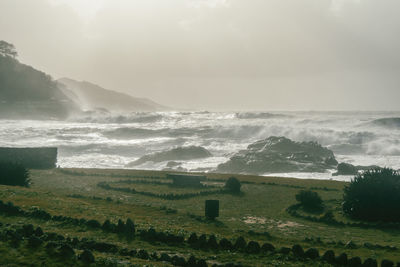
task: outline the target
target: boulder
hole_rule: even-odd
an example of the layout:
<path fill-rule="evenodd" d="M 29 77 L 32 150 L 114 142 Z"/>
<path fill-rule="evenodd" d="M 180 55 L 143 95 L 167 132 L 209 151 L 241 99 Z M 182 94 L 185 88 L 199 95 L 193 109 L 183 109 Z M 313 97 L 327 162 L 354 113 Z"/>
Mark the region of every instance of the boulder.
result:
<path fill-rule="evenodd" d="M 59 256 L 60 256 L 66 259 L 70 259 L 75 257 L 75 253 L 72 247 L 68 245 L 65 244 L 61 246 L 58 251 Z"/>
<path fill-rule="evenodd" d="M 234 247 L 235 249 L 240 250 L 245 249 L 247 244 L 244 238 L 240 236 L 241 237 L 238 237 L 234 245 Z"/>
<path fill-rule="evenodd" d="M 161 162 L 166 161 L 187 160 L 203 158 L 211 157 L 212 155 L 208 150 L 202 147 L 198 146 L 187 146 L 185 147 L 179 147 L 164 151 L 146 155 L 143 156 L 137 160 L 132 162 L 127 165 L 127 167 L 132 167 L 140 165 L 146 162 Z"/>
<path fill-rule="evenodd" d="M 343 266 L 347 265 L 348 259 L 347 254 L 345 253 L 341 253 L 340 255 L 336 257 L 335 262 L 339 265 L 343 265 Z"/>
<path fill-rule="evenodd" d="M 353 267 L 360 267 L 362 263 L 361 259 L 359 258 L 361 257 L 356 257 L 358 256 L 354 257 L 353 257 L 348 260 L 348 266 Z"/>
<path fill-rule="evenodd" d="M 247 246 L 246 251 L 248 253 L 255 254 L 260 253 L 261 248 L 260 247 L 259 243 L 255 241 L 250 241 Z"/>
<path fill-rule="evenodd" d="M 261 248 L 262 251 L 265 252 L 272 252 L 276 249 L 275 248 L 272 244 L 268 243 L 264 243 Z"/>
<path fill-rule="evenodd" d="M 376 259 L 368 258 L 367 258 L 362 265 L 364 267 L 378 267 L 378 265 Z"/>
<path fill-rule="evenodd" d="M 95 261 L 94 255 L 93 255 L 91 251 L 87 250 L 85 250 L 79 255 L 79 259 L 83 262 L 87 264 L 94 263 Z"/>
<path fill-rule="evenodd" d="M 328 250 L 323 254 L 322 259 L 322 260 L 327 262 L 330 263 L 334 263 L 335 261 L 335 254 L 333 250 Z"/>
<path fill-rule="evenodd" d="M 304 255 L 304 251 L 302 247 L 300 245 L 296 244 L 292 246 L 292 250 L 293 254 L 297 257 L 303 257 Z"/>
<path fill-rule="evenodd" d="M 258 141 L 248 146 L 246 150 L 240 151 L 231 157 L 228 161 L 217 166 L 217 171 L 222 172 L 240 173 L 261 174 L 265 173 L 296 172 L 324 172 L 329 169 L 333 169 L 337 166 L 337 162 L 332 151 L 322 146 L 315 142 L 296 142 L 284 137 L 277 137 L 273 136 L 266 139 Z"/>
<path fill-rule="evenodd" d="M 232 245 L 231 241 L 230 241 L 227 239 L 226 238 L 222 238 L 219 243 L 219 247 L 224 250 L 228 250 L 232 249 L 233 245 Z"/>
<path fill-rule="evenodd" d="M 291 251 L 291 249 L 287 247 L 282 247 L 279 249 L 279 253 L 281 254 L 288 255 Z"/>
<path fill-rule="evenodd" d="M 334 176 L 343 175 L 356 175 L 358 173 L 358 169 L 353 165 L 348 163 L 339 163 L 337 167 L 337 172 L 333 174 Z"/>
<path fill-rule="evenodd" d="M 29 237 L 28 242 L 28 246 L 32 248 L 37 248 L 43 244 L 43 240 L 40 239 L 40 238 L 33 235 Z"/>
<path fill-rule="evenodd" d="M 305 257 L 312 259 L 316 259 L 319 258 L 319 251 L 315 248 L 309 248 L 309 249 L 305 251 Z"/>
<path fill-rule="evenodd" d="M 358 174 L 359 171 L 363 171 L 375 169 L 380 169 L 381 167 L 374 165 L 365 166 L 359 165 L 355 166 L 351 164 L 347 163 L 339 163 L 337 167 L 337 172 L 332 174 L 333 176 L 344 175 L 354 175 Z"/>
<path fill-rule="evenodd" d="M 390 260 L 384 259 L 381 261 L 381 267 L 392 267 L 394 266 L 394 262 Z"/>

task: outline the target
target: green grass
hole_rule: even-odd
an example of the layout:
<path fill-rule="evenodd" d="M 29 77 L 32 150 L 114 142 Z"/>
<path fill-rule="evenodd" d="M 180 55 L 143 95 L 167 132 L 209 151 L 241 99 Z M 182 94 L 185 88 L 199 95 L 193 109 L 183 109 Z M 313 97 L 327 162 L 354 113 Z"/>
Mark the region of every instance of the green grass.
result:
<path fill-rule="evenodd" d="M 285 209 L 296 203 L 295 196 L 299 190 L 314 188 L 322 198 L 328 210 L 333 210 L 336 219 L 347 222 L 352 221 L 342 215 L 340 207 L 344 182 L 324 180 L 313 180 L 235 175 L 242 183 L 242 195 L 221 194 L 180 200 L 165 200 L 158 198 L 107 190 L 97 187 L 98 182 L 107 182 L 113 186 L 134 188 L 139 191 L 159 193 L 189 193 L 208 189 L 196 189 L 176 188 L 166 185 L 117 183 L 121 180 L 162 180 L 166 172 L 125 170 L 78 169 L 66 170 L 54 169 L 52 170 L 31 170 L 32 187 L 28 188 L 5 186 L 0 186 L 0 200 L 11 201 L 27 210 L 35 206 L 45 210 L 54 215 L 62 215 L 77 218 L 95 219 L 101 222 L 109 218 L 114 223 L 121 219 L 131 218 L 140 230 L 153 227 L 158 231 L 168 230 L 175 233 L 181 233 L 187 236 L 192 232 L 217 235 L 217 239 L 224 237 L 233 240 L 239 236 L 245 237 L 247 241 L 271 242 L 276 247 L 290 247 L 294 244 L 299 244 L 306 248 L 315 247 L 322 253 L 330 248 L 337 253 L 345 252 L 350 256 L 358 256 L 363 259 L 370 257 L 380 260 L 386 258 L 400 263 L 400 249 L 393 251 L 382 249 L 371 250 L 362 246 L 365 242 L 385 246 L 400 246 L 400 230 L 363 229 L 356 227 L 339 227 L 292 217 Z M 282 255 L 247 255 L 239 253 L 200 251 L 186 246 L 178 247 L 170 246 L 160 243 L 150 243 L 136 239 L 129 243 L 114 234 L 108 234 L 101 231 L 49 221 L 28 218 L 0 216 L 0 221 L 4 223 L 21 224 L 30 222 L 41 227 L 46 231 L 55 232 L 70 236 L 91 238 L 116 244 L 121 247 L 136 248 L 144 248 L 150 251 L 164 251 L 186 255 L 194 255 L 207 259 L 209 263 L 239 262 L 249 266 L 281 265 L 298 266 L 318 266 L 323 263 L 295 261 Z M 13 262 L 33 262 L 39 264 L 41 257 L 47 257 L 39 250 L 29 257 L 26 248 L 14 249 L 9 248 L 1 242 L 0 251 L 11 251 L 0 263 Z M 220 199 L 220 215 L 215 222 L 204 220 L 204 203 L 206 199 Z M 221 186 L 226 179 L 233 175 L 207 174 L 208 181 L 212 181 Z M 346 243 L 351 240 L 360 246 L 354 250 L 346 248 L 338 242 Z M 121 256 L 96 253 L 96 258 L 117 258 L 121 261 Z M 124 258 L 131 264 L 142 260 Z M 307 238 L 320 239 L 321 242 L 306 241 Z M 143 261 L 147 264 L 159 265 L 162 263 Z M 162 177 L 154 179 L 147 176 Z M 269 235 L 260 234 L 268 231 Z M 71 195 L 81 195 L 76 198 Z M 111 198 L 112 202 L 105 199 Z"/>

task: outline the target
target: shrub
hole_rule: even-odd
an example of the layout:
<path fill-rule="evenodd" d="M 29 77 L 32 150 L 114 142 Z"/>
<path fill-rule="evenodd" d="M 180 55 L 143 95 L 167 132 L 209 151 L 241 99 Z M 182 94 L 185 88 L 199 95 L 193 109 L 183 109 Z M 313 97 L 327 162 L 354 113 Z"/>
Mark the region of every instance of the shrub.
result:
<path fill-rule="evenodd" d="M 322 210 L 323 208 L 323 203 L 321 197 L 319 196 L 317 192 L 312 191 L 308 190 L 302 190 L 295 196 L 297 201 L 299 201 L 303 208 L 307 210 L 311 210 L 315 211 Z"/>
<path fill-rule="evenodd" d="M 225 184 L 225 188 L 229 190 L 230 192 L 235 193 L 240 193 L 241 185 L 241 184 L 238 179 L 234 177 L 230 177 Z"/>
<path fill-rule="evenodd" d="M 29 187 L 30 181 L 29 175 L 29 171 L 22 165 L 18 163 L 2 162 L 0 162 L 0 184 L 6 185 L 21 186 Z"/>
<path fill-rule="evenodd" d="M 378 169 L 368 170 L 361 174 L 356 175 L 349 185 L 344 188 L 344 201 L 342 206 L 344 213 L 354 218 L 373 221 L 400 221 L 400 174 L 395 170 L 387 168 Z"/>

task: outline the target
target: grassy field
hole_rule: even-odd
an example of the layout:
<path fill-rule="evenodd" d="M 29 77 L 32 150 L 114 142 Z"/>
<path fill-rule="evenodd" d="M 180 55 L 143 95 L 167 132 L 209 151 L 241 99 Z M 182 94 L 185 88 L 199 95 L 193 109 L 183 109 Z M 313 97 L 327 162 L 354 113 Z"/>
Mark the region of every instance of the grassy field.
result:
<path fill-rule="evenodd" d="M 178 200 L 168 200 L 155 197 L 103 189 L 97 185 L 102 181 L 110 185 L 155 193 L 195 193 L 204 190 L 213 190 L 224 185 L 224 181 L 232 175 L 207 174 L 207 183 L 211 188 L 193 189 L 175 188 L 160 182 L 170 182 L 165 177 L 166 172 L 152 171 L 88 169 L 54 169 L 52 170 L 31 170 L 32 184 L 30 188 L 0 186 L 0 199 L 4 202 L 10 201 L 24 210 L 29 211 L 36 207 L 46 211 L 52 215 L 60 215 L 75 218 L 95 219 L 101 223 L 108 219 L 113 223 L 131 218 L 134 222 L 138 231 L 153 228 L 158 232 L 165 231 L 188 238 L 192 232 L 216 236 L 217 240 L 224 238 L 234 241 L 240 236 L 249 241 L 256 241 L 261 245 L 267 242 L 278 248 L 289 247 L 299 243 L 304 249 L 317 248 L 321 255 L 328 250 L 333 250 L 337 256 L 344 251 L 350 257 L 358 256 L 363 260 L 369 257 L 378 260 L 389 259 L 395 262 L 400 262 L 400 229 L 395 227 L 391 228 L 344 226 L 336 226 L 291 216 L 285 209 L 296 203 L 295 196 L 300 189 L 311 189 L 321 196 L 326 206 L 325 210 L 332 210 L 337 221 L 352 222 L 341 213 L 342 190 L 346 183 L 326 180 L 311 180 L 271 177 L 235 175 L 242 183 L 242 195 L 217 194 Z M 239 263 L 245 266 L 330 266 L 327 262 L 305 259 L 279 253 L 261 253 L 251 254 L 238 251 L 208 250 L 196 249 L 186 244 L 170 245 L 160 242 L 150 242 L 137 237 L 132 240 L 127 240 L 115 234 L 96 229 L 50 220 L 20 216 L 10 216 L 0 212 L 1 229 L 16 228 L 29 223 L 40 227 L 46 232 L 54 232 L 67 237 L 85 238 L 117 245 L 119 249 L 144 249 L 150 253 L 166 253 L 170 255 L 179 255 L 187 259 L 192 255 L 198 258 L 205 259 L 210 266 L 214 264 Z M 13 247 L 5 241 L 0 241 L 0 254 L 5 256 L 0 258 L 0 264 L 12 266 L 30 265 L 65 266 L 65 260 L 49 256 L 44 245 L 33 250 L 24 243 L 18 247 Z M 170 263 L 112 253 L 93 251 L 96 261 L 95 265 L 113 266 L 126 265 L 168 266 Z M 205 199 L 218 199 L 220 203 L 220 216 L 214 222 L 204 219 L 204 203 Z M 79 260 L 70 259 L 67 265 L 83 265 Z M 300 210 L 299 214 L 310 215 Z M 345 246 L 350 241 L 355 245 Z M 149 181 L 144 184 L 137 181 Z M 311 214 L 317 217 L 321 214 Z M 77 254 L 82 252 L 76 249 Z"/>

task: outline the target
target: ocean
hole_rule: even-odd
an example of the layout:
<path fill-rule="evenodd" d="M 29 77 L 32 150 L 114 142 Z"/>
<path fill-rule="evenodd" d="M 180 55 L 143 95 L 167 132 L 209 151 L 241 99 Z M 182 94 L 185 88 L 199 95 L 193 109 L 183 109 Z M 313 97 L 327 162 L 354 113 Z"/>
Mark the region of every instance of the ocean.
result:
<path fill-rule="evenodd" d="M 189 171 L 213 171 L 217 165 L 226 161 L 236 152 L 247 147 L 251 143 L 272 136 L 284 136 L 296 141 L 316 141 L 334 151 L 337 161 L 359 165 L 376 165 L 400 169 L 400 112 L 213 112 L 203 111 L 201 112 L 169 112 L 114 114 L 102 112 L 97 113 L 93 112 L 83 116 L 73 117 L 63 121 L 55 120 L 0 120 L 0 146 L 12 147 L 51 146 L 59 147 L 58 166 L 63 167 L 92 168 L 127 168 L 126 165 L 144 155 L 169 149 L 180 146 L 201 146 L 210 151 L 213 156 L 208 158 L 183 161 L 181 167 Z M 350 176 L 332 176 L 333 170 L 326 173 L 265 173 L 267 175 L 302 178 L 350 180 Z M 167 162 L 148 162 L 134 168 L 160 170 L 166 167 Z"/>

